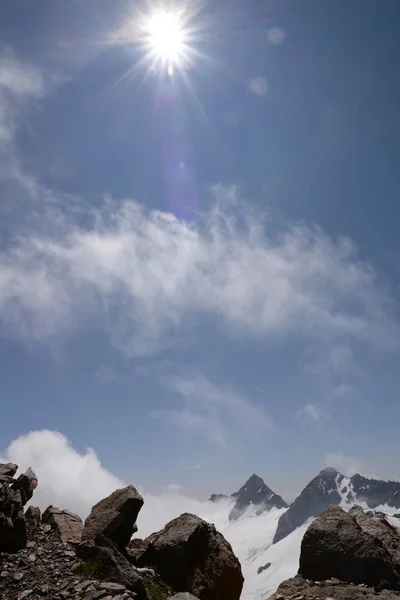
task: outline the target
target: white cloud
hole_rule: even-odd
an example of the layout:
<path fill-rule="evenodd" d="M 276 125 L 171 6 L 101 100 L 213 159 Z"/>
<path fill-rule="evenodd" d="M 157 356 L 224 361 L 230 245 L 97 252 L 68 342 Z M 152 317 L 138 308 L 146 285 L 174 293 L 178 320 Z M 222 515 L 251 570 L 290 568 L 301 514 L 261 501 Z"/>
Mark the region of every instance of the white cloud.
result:
<path fill-rule="evenodd" d="M 43 97 L 44 92 L 44 80 L 42 72 L 32 64 L 19 60 L 9 48 L 0 47 L 0 143 L 6 143 L 11 141 L 14 137 L 21 104 L 27 100 Z"/>
<path fill-rule="evenodd" d="M 94 374 L 94 379 L 101 383 L 109 383 L 117 379 L 117 374 L 115 368 L 111 365 L 101 364 L 98 368 Z"/>
<path fill-rule="evenodd" d="M 390 297 L 380 284 L 376 274 L 369 265 L 360 261 L 351 242 L 345 239 L 333 241 L 322 232 L 301 227 L 288 228 L 280 237 L 269 231 L 261 214 L 255 212 L 247 205 L 241 208 L 234 187 L 230 190 L 217 190 L 218 203 L 208 216 L 191 225 L 160 211 L 148 212 L 130 200 L 115 210 L 112 204 L 94 216 L 92 228 L 85 229 L 68 220 L 58 219 L 55 234 L 44 217 L 43 233 L 37 232 L 15 240 L 0 256 L 0 317 L 9 329 L 25 337 L 43 340 L 66 334 L 80 325 L 100 327 L 108 331 L 113 344 L 131 355 L 143 355 L 160 351 L 178 338 L 177 334 L 191 332 L 201 318 L 214 319 L 215 327 L 241 337 L 248 335 L 271 340 L 275 337 L 294 335 L 322 343 L 339 342 L 343 339 L 355 339 L 379 348 L 397 348 L 399 337 L 397 324 L 392 316 Z"/>
<path fill-rule="evenodd" d="M 265 411 L 255 405 L 247 398 L 239 394 L 232 389 L 217 386 L 206 379 L 198 372 L 193 372 L 189 375 L 171 377 L 166 382 L 167 386 L 181 397 L 182 405 L 177 408 L 155 410 L 149 415 L 187 430 L 191 429 L 206 436 L 213 442 L 221 446 L 225 446 L 231 434 L 240 430 L 265 430 L 271 428 L 271 420 Z"/>
<path fill-rule="evenodd" d="M 327 416 L 319 405 L 312 403 L 307 403 L 299 409 L 297 413 L 297 419 L 304 420 L 314 422 L 318 422 Z"/>
<path fill-rule="evenodd" d="M 145 503 L 138 520 L 140 535 L 144 537 L 161 528 L 170 520 L 187 511 L 204 516 L 216 509 L 214 505 L 183 496 L 180 485 L 172 484 L 160 496 L 148 494 L 136 480 L 125 483 L 102 466 L 94 450 L 88 449 L 84 453 L 78 452 L 64 435 L 56 431 L 42 430 L 31 432 L 21 436 L 12 442 L 0 458 L 0 462 L 14 462 L 19 465 L 18 475 L 31 466 L 38 477 L 39 485 L 35 490 L 31 503 L 43 510 L 51 504 L 61 509 L 66 508 L 78 514 L 85 520 L 93 505 L 116 489 L 132 483 L 144 496 Z"/>
<path fill-rule="evenodd" d="M 178 493 L 176 492 L 180 492 L 184 489 L 183 488 L 181 485 L 171 483 L 173 484 L 169 484 L 166 486 L 166 490 L 169 492 Z"/>
<path fill-rule="evenodd" d="M 333 396 L 339 398 L 343 398 L 347 397 L 351 395 L 356 391 L 354 386 L 350 384 L 347 384 L 343 383 L 341 384 L 340 384 L 335 388 L 333 392 Z"/>
<path fill-rule="evenodd" d="M 340 453 L 329 453 L 325 455 L 324 462 L 324 466 L 330 466 L 336 468 L 338 471 L 347 476 L 351 476 L 357 473 L 362 473 L 364 469 L 362 461 L 356 458 L 349 456 L 342 454 L 344 453 L 338 452 Z"/>
<path fill-rule="evenodd" d="M 52 504 L 62 509 L 66 508 L 85 518 L 94 504 L 115 490 L 125 485 L 122 481 L 104 468 L 93 450 L 89 448 L 84 453 L 80 453 L 72 447 L 68 439 L 59 432 L 47 430 L 31 432 L 18 438 L 11 443 L 0 462 L 15 462 L 19 467 L 18 474 L 22 473 L 31 465 L 39 480 L 39 484 L 34 493 L 33 504 L 43 509 Z"/>
<path fill-rule="evenodd" d="M 200 464 L 196 463 L 190 463 L 186 461 L 181 460 L 179 463 L 183 468 L 191 471 L 192 470 L 198 470 L 202 468 Z"/>

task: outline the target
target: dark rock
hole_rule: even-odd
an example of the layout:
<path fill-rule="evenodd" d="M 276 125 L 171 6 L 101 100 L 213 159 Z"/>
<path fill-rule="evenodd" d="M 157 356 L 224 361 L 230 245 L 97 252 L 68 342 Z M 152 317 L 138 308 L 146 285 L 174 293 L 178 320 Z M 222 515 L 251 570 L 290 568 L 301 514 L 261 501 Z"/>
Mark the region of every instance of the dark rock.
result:
<path fill-rule="evenodd" d="M 271 565 L 271 564 L 272 563 L 268 562 L 264 565 L 259 567 L 257 571 L 257 574 L 260 574 L 264 571 L 268 569 Z"/>
<path fill-rule="evenodd" d="M 125 488 L 117 490 L 110 495 L 99 502 L 93 507 L 89 516 L 86 520 L 82 534 L 82 540 L 95 540 L 97 535 L 101 534 L 121 548 L 125 548 L 136 530 L 136 520 L 140 510 L 143 505 L 143 498 L 132 485 Z"/>
<path fill-rule="evenodd" d="M 243 585 L 243 577 L 239 561 L 234 554 L 230 545 L 214 526 L 207 523 L 195 515 L 185 513 L 166 525 L 164 529 L 152 536 L 148 547 L 139 560 L 140 566 L 152 566 L 166 583 L 170 585 L 177 592 L 190 592 L 202 600 L 239 600 Z"/>
<path fill-rule="evenodd" d="M 305 600 L 316 600 L 316 597 L 325 600 L 400 600 L 400 595 L 394 591 L 384 590 L 378 593 L 372 588 L 366 586 L 362 587 L 357 586 L 335 580 L 323 581 L 323 588 L 319 590 L 313 581 L 308 581 L 300 576 L 297 576 L 282 583 L 281 583 L 276 593 L 271 596 L 269 600 L 287 600 L 301 597 Z"/>
<path fill-rule="evenodd" d="M 145 540 L 138 538 L 133 538 L 129 543 L 126 549 L 126 553 L 128 558 L 133 564 L 137 565 L 141 556 L 147 549 L 150 543 L 149 537 Z"/>
<path fill-rule="evenodd" d="M 309 519 L 317 516 L 326 508 L 331 504 L 339 504 L 341 497 L 338 491 L 338 484 L 345 477 L 332 468 L 326 468 L 320 472 L 318 476 L 311 481 L 284 514 L 280 517 L 275 535 L 273 541 L 274 545 L 304 523 Z"/>
<path fill-rule="evenodd" d="M 237 520 L 251 504 L 257 507 L 256 514 L 260 514 L 273 508 L 285 508 L 288 506 L 284 500 L 267 486 L 261 478 L 254 474 L 246 482 L 240 489 L 235 496 L 236 498 L 236 502 L 229 515 L 229 520 Z"/>
<path fill-rule="evenodd" d="M 308 579 L 316 581 L 325 580 L 334 577 L 346 582 L 357 584 L 363 583 L 373 587 L 383 584 L 383 588 L 400 589 L 400 575 L 390 554 L 381 541 L 363 530 L 357 522 L 354 516 L 343 511 L 340 507 L 331 505 L 322 514 L 311 523 L 304 536 L 301 547 L 299 574 Z"/>
<path fill-rule="evenodd" d="M 350 478 L 351 485 L 353 489 L 352 497 L 349 499 L 358 502 L 365 502 L 371 509 L 375 509 L 377 506 L 386 504 L 391 507 L 400 508 L 400 482 L 388 481 L 384 481 L 376 479 L 372 479 L 366 478 L 358 474 L 356 474 Z"/>
<path fill-rule="evenodd" d="M 180 593 L 173 595 L 171 598 L 170 596 L 170 600 L 198 600 L 198 598 L 187 592 L 182 592 L 184 593 Z"/>
<path fill-rule="evenodd" d="M 213 502 L 217 502 L 221 500 L 224 500 L 230 498 L 226 495 L 222 494 L 212 494 L 209 499 L 209 501 Z"/>
<path fill-rule="evenodd" d="M 356 520 L 358 524 L 363 530 L 381 541 L 384 546 L 388 551 L 399 570 L 400 568 L 400 536 L 396 528 L 394 527 L 387 521 L 386 516 L 381 513 L 372 513 L 372 515 L 364 512 L 360 506 L 354 506 L 349 512 Z"/>
<path fill-rule="evenodd" d="M 17 465 L 13 463 L 9 463 L 5 464 L 0 464 L 0 481 L 6 478 L 10 478 L 10 480 L 12 480 L 18 469 Z"/>
<path fill-rule="evenodd" d="M 281 516 L 273 542 L 276 543 L 285 537 L 312 517 L 316 517 L 330 504 L 339 504 L 345 495 L 347 503 L 365 502 L 368 507 L 373 510 L 380 505 L 387 505 L 391 507 L 400 508 L 400 482 L 386 481 L 374 479 L 369 479 L 357 474 L 348 479 L 334 469 L 326 468 L 308 484 L 285 514 Z"/>
<path fill-rule="evenodd" d="M 35 535 L 39 528 L 41 520 L 41 510 L 37 507 L 29 506 L 25 513 L 25 517 L 27 533 L 27 540 L 34 540 Z"/>
<path fill-rule="evenodd" d="M 82 563 L 76 567 L 76 572 L 90 573 L 90 576 L 98 579 L 123 585 L 130 590 L 136 593 L 139 599 L 146 598 L 146 593 L 141 578 L 136 570 L 122 554 L 119 550 L 107 544 L 107 540 L 101 538 L 101 533 L 96 540 L 105 543 L 102 546 L 96 545 L 92 542 L 82 542 L 76 547 L 77 555 L 82 559 Z"/>
<path fill-rule="evenodd" d="M 27 542 L 27 530 L 23 508 L 32 497 L 33 491 L 37 485 L 37 478 L 31 468 L 21 475 L 16 480 L 12 478 L 17 468 L 15 464 L 10 463 L 0 465 L 0 552 L 6 552 L 13 553 L 25 547 Z"/>
<path fill-rule="evenodd" d="M 81 538 L 83 527 L 82 519 L 77 515 L 67 510 L 61 510 L 50 505 L 44 512 L 42 516 L 42 522 L 51 526 L 52 531 L 56 534 L 59 539 L 64 542 L 79 542 Z"/>

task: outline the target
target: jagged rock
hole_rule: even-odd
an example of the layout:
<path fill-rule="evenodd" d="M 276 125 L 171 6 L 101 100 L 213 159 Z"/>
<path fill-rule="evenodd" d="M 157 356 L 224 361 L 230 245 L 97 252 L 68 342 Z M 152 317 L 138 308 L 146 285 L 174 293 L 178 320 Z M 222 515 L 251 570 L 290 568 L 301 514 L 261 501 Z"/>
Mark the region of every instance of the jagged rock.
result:
<path fill-rule="evenodd" d="M 106 599 L 132 600 L 135 596 L 125 586 L 108 581 L 97 580 L 93 575 L 94 565 L 89 563 L 82 566 L 76 557 L 75 546 L 61 541 L 51 529 L 46 533 L 46 526 L 40 523 L 33 543 L 29 541 L 27 547 L 14 554 L 0 554 L 0 574 L 4 574 L 0 579 L 0 600 L 18 600 L 19 596 L 31 590 L 34 592 L 26 598 L 37 600 L 42 597 L 51 600 L 82 600 L 88 595 L 97 593 Z"/>
<path fill-rule="evenodd" d="M 329 467 L 320 472 L 304 489 L 285 513 L 280 517 L 273 543 L 277 543 L 311 518 L 316 517 L 330 504 L 339 504 L 344 500 L 350 504 L 358 502 L 362 502 L 375 512 L 376 508 L 381 505 L 400 508 L 400 482 L 386 481 L 366 478 L 358 474 L 348 478 Z"/>
<path fill-rule="evenodd" d="M 350 584 L 336 580 L 329 580 L 321 582 L 322 585 L 317 585 L 315 582 L 307 580 L 298 575 L 298 576 L 281 583 L 276 593 L 271 596 L 269 600 L 287 600 L 291 599 L 314 600 L 318 599 L 323 600 L 400 600 L 400 594 L 394 591 L 382 590 L 379 594 L 372 588 Z"/>
<path fill-rule="evenodd" d="M 61 510 L 51 505 L 43 512 L 42 521 L 45 524 L 50 525 L 52 530 L 62 542 L 79 542 L 81 538 L 83 527 L 82 519 L 77 515 L 67 510 Z"/>
<path fill-rule="evenodd" d="M 311 481 L 284 514 L 280 517 L 275 535 L 273 541 L 274 545 L 312 517 L 316 517 L 326 508 L 331 504 L 339 504 L 341 497 L 338 492 L 337 486 L 343 478 L 334 468 L 326 468 L 320 472 L 318 476 Z"/>
<path fill-rule="evenodd" d="M 7 463 L 5 464 L 0 464 L 0 481 L 6 478 L 10 478 L 11 482 L 18 469 L 17 465 L 13 463 Z"/>
<path fill-rule="evenodd" d="M 331 505 L 311 523 L 304 536 L 301 547 L 299 575 L 315 581 L 326 580 L 334 577 L 344 581 L 356 584 L 364 584 L 374 587 L 379 586 L 383 588 L 400 589 L 400 575 L 390 554 L 380 539 L 364 531 L 357 522 L 354 516 L 345 512 L 338 506 Z"/>
<path fill-rule="evenodd" d="M 130 561 L 136 565 L 140 557 L 145 551 L 148 547 L 150 543 L 149 537 L 145 540 L 138 538 L 133 538 L 129 543 L 126 549 L 126 552 Z"/>
<path fill-rule="evenodd" d="M 400 508 L 400 482 L 388 481 L 384 481 L 376 479 L 372 479 L 366 478 L 359 474 L 355 474 L 350 479 L 352 490 L 348 499 L 351 501 L 364 502 L 372 509 L 385 504 L 391 507 Z"/>
<path fill-rule="evenodd" d="M 268 562 L 264 565 L 259 567 L 257 571 L 257 574 L 260 574 L 264 571 L 268 569 L 271 565 L 271 564 L 272 563 Z"/>
<path fill-rule="evenodd" d="M 394 527 L 387 521 L 386 516 L 381 513 L 377 513 L 369 511 L 366 514 L 360 506 L 355 506 L 350 509 L 349 513 L 355 518 L 357 522 L 363 530 L 381 541 L 390 554 L 392 558 L 400 569 L 400 536 L 396 528 Z"/>
<path fill-rule="evenodd" d="M 25 513 L 25 517 L 27 533 L 27 540 L 34 540 L 35 535 L 39 528 L 41 520 L 41 510 L 37 507 L 29 506 Z"/>
<path fill-rule="evenodd" d="M 27 530 L 23 508 L 31 498 L 38 482 L 36 476 L 30 467 L 23 475 L 20 475 L 16 480 L 12 478 L 16 472 L 17 466 L 11 463 L 0 465 L 0 552 L 16 552 L 25 547 L 27 540 Z"/>
<path fill-rule="evenodd" d="M 81 567 L 83 571 L 88 569 L 99 579 L 103 579 L 107 581 L 123 585 L 130 590 L 136 593 L 139 599 L 146 598 L 146 593 L 140 576 L 135 568 L 119 550 L 108 543 L 108 542 L 101 533 L 96 538 L 97 544 L 101 543 L 103 545 L 96 545 L 92 542 L 83 542 L 76 547 L 77 554 L 83 561 Z"/>
<path fill-rule="evenodd" d="M 82 540 L 89 541 L 94 541 L 97 535 L 101 534 L 121 548 L 125 548 L 136 530 L 136 520 L 140 510 L 143 505 L 143 498 L 132 485 L 127 487 L 117 490 L 110 495 L 99 502 L 93 507 L 89 516 L 86 520 L 82 534 Z"/>
<path fill-rule="evenodd" d="M 235 495 L 236 498 L 236 502 L 229 515 L 229 520 L 237 520 L 251 504 L 257 507 L 256 514 L 258 515 L 275 507 L 280 509 L 288 506 L 281 496 L 278 495 L 269 488 L 260 477 L 254 474 L 246 482 Z"/>
<path fill-rule="evenodd" d="M 212 494 L 209 499 L 209 501 L 213 502 L 217 502 L 221 500 L 224 500 L 230 498 L 226 495 L 222 494 Z"/>
<path fill-rule="evenodd" d="M 168 523 L 163 530 L 151 536 L 151 540 L 148 547 L 139 559 L 139 566 L 152 566 L 165 582 L 178 592 L 190 592 L 202 600 L 239 600 L 243 585 L 243 577 L 240 564 L 228 542 L 215 528 L 198 517 L 189 513 L 185 513 Z"/>

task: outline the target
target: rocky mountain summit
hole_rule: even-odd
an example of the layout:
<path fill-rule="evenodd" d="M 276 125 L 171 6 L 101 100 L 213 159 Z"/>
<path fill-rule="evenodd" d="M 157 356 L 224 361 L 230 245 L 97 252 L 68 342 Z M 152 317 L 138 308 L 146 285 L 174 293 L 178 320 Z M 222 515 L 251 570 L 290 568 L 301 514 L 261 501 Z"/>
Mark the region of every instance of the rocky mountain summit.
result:
<path fill-rule="evenodd" d="M 341 474 L 332 468 L 326 468 L 319 473 L 304 489 L 284 514 L 280 517 L 273 542 L 277 543 L 311 518 L 316 517 L 330 504 L 338 504 L 350 508 L 353 504 L 361 503 L 370 509 L 374 509 L 380 506 L 385 506 L 393 508 L 400 508 L 400 482 L 390 482 L 373 479 L 369 479 L 357 474 L 349 478 Z"/>
<path fill-rule="evenodd" d="M 24 508 L 39 483 L 32 469 L 15 480 L 17 465 L 0 465 L 0 599 L 5 600 L 36 600 L 45 598 L 58 600 L 239 600 L 244 582 L 240 564 L 227 540 L 213 526 L 194 515 L 186 513 L 166 525 L 164 529 L 143 540 L 131 537 L 137 531 L 136 520 L 144 501 L 133 485 L 117 490 L 94 506 L 84 524 L 76 514 L 51 506 L 41 515 L 39 508 L 29 507 L 24 513 Z"/>
<path fill-rule="evenodd" d="M 229 515 L 229 520 L 231 521 L 239 519 L 251 505 L 256 506 L 256 514 L 259 515 L 274 508 L 286 508 L 288 506 L 281 496 L 272 491 L 265 483 L 262 478 L 255 474 L 253 474 L 237 492 L 233 493 L 230 497 L 235 503 Z M 216 502 L 223 499 L 228 499 L 228 496 L 221 494 L 211 494 L 210 501 Z"/>
<path fill-rule="evenodd" d="M 297 576 L 282 583 L 270 600 L 324 600 L 328 598 L 343 600 L 400 600 L 400 531 L 391 525 L 383 514 L 364 513 L 361 507 L 356 506 L 347 512 L 337 505 L 330 505 L 310 524 L 302 540 L 299 570 Z"/>

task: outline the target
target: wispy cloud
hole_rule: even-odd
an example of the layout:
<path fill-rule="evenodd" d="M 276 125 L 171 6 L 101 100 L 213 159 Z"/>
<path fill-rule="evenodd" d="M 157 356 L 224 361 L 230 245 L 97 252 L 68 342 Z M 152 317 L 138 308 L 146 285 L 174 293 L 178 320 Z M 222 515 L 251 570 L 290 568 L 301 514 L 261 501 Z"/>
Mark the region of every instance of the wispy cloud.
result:
<path fill-rule="evenodd" d="M 236 190 L 217 189 L 217 202 L 213 210 L 194 224 L 182 222 L 170 214 L 157 211 L 148 212 L 135 202 L 128 201 L 118 207 L 111 202 L 103 210 L 91 215 L 91 226 L 86 229 L 64 215 L 50 221 L 42 220 L 41 230 L 17 239 L 0 255 L 0 320 L 21 336 L 43 341 L 65 335 L 83 324 L 107 330 L 113 344 L 131 355 L 143 355 L 157 352 L 170 345 L 178 332 L 192 331 L 203 317 L 213 318 L 219 331 L 227 330 L 232 335 L 267 338 L 297 336 L 322 344 L 354 339 L 380 349 L 397 348 L 399 340 L 398 325 L 393 317 L 390 295 L 381 285 L 371 266 L 359 260 L 352 242 L 343 238 L 335 242 L 319 230 L 293 226 L 278 236 L 270 223 L 267 227 L 263 215 L 240 203 Z"/>
<path fill-rule="evenodd" d="M 0 144 L 11 142 L 13 140 L 20 115 L 20 111 L 26 101 L 43 97 L 45 87 L 43 75 L 41 71 L 33 65 L 27 62 L 24 62 L 17 58 L 10 48 L 0 47 Z"/>
<path fill-rule="evenodd" d="M 170 377 L 165 384 L 180 397 L 180 403 L 178 407 L 152 411 L 151 416 L 186 430 L 191 430 L 207 437 L 213 442 L 222 446 L 226 445 L 232 433 L 250 429 L 271 429 L 271 420 L 266 412 L 251 402 L 252 401 L 229 388 L 216 386 L 205 378 L 199 372 L 195 372 L 190 375 Z"/>
<path fill-rule="evenodd" d="M 321 406 L 314 403 L 306 403 L 297 411 L 296 416 L 298 420 L 302 421 L 313 422 L 315 423 L 327 418 L 328 416 L 324 411 Z"/>
<path fill-rule="evenodd" d="M 357 473 L 364 473 L 364 467 L 363 462 L 359 459 L 344 454 L 340 452 L 337 453 L 329 453 L 325 455 L 324 462 L 324 466 L 330 466 L 335 468 L 344 475 L 351 476 Z"/>

